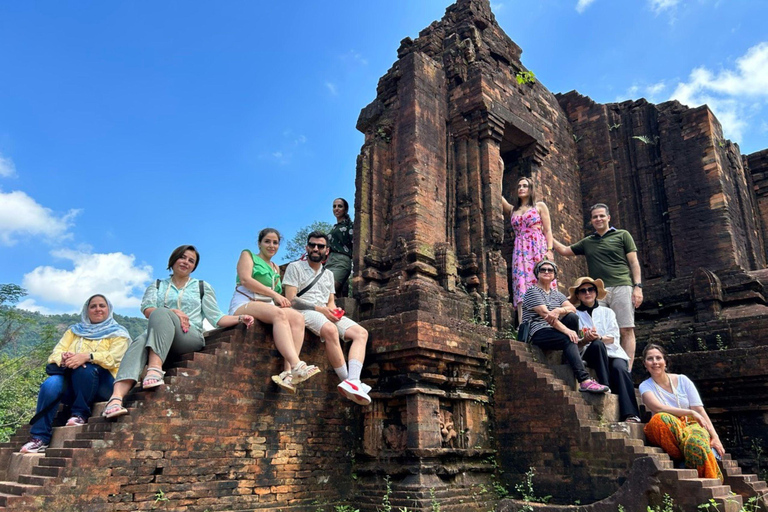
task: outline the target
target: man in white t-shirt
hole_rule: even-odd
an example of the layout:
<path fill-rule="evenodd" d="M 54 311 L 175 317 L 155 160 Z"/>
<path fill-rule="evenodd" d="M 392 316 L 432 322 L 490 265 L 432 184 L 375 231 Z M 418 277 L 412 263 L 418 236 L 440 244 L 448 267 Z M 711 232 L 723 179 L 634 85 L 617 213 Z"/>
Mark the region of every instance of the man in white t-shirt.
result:
<path fill-rule="evenodd" d="M 366 329 L 344 315 L 343 311 L 337 308 L 335 302 L 335 290 L 333 273 L 325 270 L 322 263 L 328 252 L 328 239 L 325 233 L 314 231 L 308 235 L 306 250 L 308 259 L 290 263 L 285 272 L 283 283 L 286 298 L 304 315 L 306 327 L 325 342 L 327 357 L 341 381 L 337 388 L 344 396 L 360 405 L 369 405 L 371 400 L 367 393 L 371 388 L 359 380 L 364 360 L 368 333 Z M 348 355 L 349 362 L 347 367 L 340 343 L 340 338 L 351 342 Z"/>

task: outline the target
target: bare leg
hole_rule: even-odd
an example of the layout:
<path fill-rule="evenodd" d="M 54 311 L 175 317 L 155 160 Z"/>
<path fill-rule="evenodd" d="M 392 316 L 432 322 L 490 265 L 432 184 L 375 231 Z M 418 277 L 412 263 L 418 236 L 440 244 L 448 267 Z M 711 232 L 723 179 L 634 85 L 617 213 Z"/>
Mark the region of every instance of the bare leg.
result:
<path fill-rule="evenodd" d="M 635 354 L 636 341 L 634 327 L 627 328 L 620 328 L 620 334 L 621 338 L 620 343 L 622 347 L 628 355 L 630 359 L 628 364 L 630 373 L 631 372 Z"/>
<path fill-rule="evenodd" d="M 234 315 L 247 314 L 251 315 L 261 322 L 273 325 L 273 338 L 275 346 L 286 361 L 288 370 L 298 364 L 299 360 L 295 347 L 287 312 L 282 308 L 263 302 L 253 301 L 242 306 L 235 311 Z"/>
<path fill-rule="evenodd" d="M 303 315 L 300 312 L 287 307 L 285 310 L 287 314 L 296 354 L 299 358 L 305 337 L 305 323 Z"/>
<path fill-rule="evenodd" d="M 163 362 L 159 355 L 155 353 L 152 349 L 148 349 L 148 367 L 161 368 L 162 370 Z"/>
<path fill-rule="evenodd" d="M 323 325 L 319 334 L 325 343 L 327 357 L 333 368 L 338 368 L 345 365 L 344 355 L 341 347 L 337 328 L 334 323 L 328 322 Z"/>
<path fill-rule="evenodd" d="M 517 311 L 518 325 L 522 323 L 523 314 L 522 303 L 519 303 L 517 307 Z"/>
<path fill-rule="evenodd" d="M 362 363 L 365 359 L 366 346 L 368 338 L 368 331 L 361 326 L 357 325 L 347 329 L 344 337 L 352 342 L 349 350 L 348 357 L 350 360 L 354 359 Z"/>
<path fill-rule="evenodd" d="M 132 380 L 123 380 L 114 383 L 112 397 L 124 398 L 127 393 L 132 389 L 136 382 Z"/>

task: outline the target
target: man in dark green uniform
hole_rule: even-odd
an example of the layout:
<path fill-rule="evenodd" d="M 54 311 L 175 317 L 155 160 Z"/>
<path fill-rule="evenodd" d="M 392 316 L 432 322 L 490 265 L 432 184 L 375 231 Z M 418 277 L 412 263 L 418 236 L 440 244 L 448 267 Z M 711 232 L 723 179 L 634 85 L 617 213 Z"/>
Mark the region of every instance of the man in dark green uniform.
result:
<path fill-rule="evenodd" d="M 557 253 L 564 256 L 581 255 L 586 257 L 589 276 L 594 279 L 602 279 L 608 293 L 603 303 L 615 312 L 620 330 L 620 344 L 630 357 L 629 368 L 631 370 L 635 350 L 634 309 L 641 305 L 643 298 L 640 264 L 637 255 L 637 248 L 631 235 L 627 231 L 610 227 L 610 218 L 608 206 L 599 202 L 590 208 L 591 223 L 597 232 L 570 246 L 554 241 L 554 247 Z"/>

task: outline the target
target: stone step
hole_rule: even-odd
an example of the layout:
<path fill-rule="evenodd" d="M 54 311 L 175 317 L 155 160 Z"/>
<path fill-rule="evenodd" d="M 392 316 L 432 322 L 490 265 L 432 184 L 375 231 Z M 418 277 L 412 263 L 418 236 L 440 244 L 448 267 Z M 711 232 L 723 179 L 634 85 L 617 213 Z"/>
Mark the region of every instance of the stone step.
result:
<path fill-rule="evenodd" d="M 712 499 L 718 504 L 717 510 L 721 512 L 741 512 L 743 509 L 743 500 L 741 496 L 737 495 L 731 495 L 733 496 L 717 497 Z"/>
<path fill-rule="evenodd" d="M 720 481 L 718 479 L 704 478 L 697 478 L 693 479 L 681 479 L 680 482 L 690 483 L 692 485 L 699 485 L 702 487 L 715 487 L 720 485 Z"/>
<path fill-rule="evenodd" d="M 708 498 L 727 497 L 731 497 L 731 487 L 727 485 L 718 485 L 710 487 L 703 487 L 702 491 Z"/>
<path fill-rule="evenodd" d="M 13 453 L 11 456 L 10 463 L 5 477 L 7 481 L 17 481 L 20 474 L 29 474 L 35 466 L 39 464 L 39 460 L 45 457 L 44 453 L 27 454 L 17 453 Z"/>
<path fill-rule="evenodd" d="M 64 442 L 63 448 L 75 448 L 75 449 L 79 448 L 88 449 L 92 448 L 92 444 L 93 440 L 85 440 L 76 439 L 72 440 L 68 440 Z"/>
<path fill-rule="evenodd" d="M 25 484 L 18 482 L 0 481 L 0 493 L 9 494 L 19 496 L 23 494 L 32 490 L 40 488 L 36 485 Z"/>
<path fill-rule="evenodd" d="M 34 475 L 20 475 L 18 479 L 19 484 L 23 484 L 35 487 L 40 487 L 45 485 L 48 481 L 53 480 L 53 477 L 40 476 Z"/>
<path fill-rule="evenodd" d="M 51 466 L 39 466 L 39 465 L 32 468 L 31 475 L 36 476 L 52 477 L 53 478 L 59 476 L 63 468 Z"/>
<path fill-rule="evenodd" d="M 685 479 L 690 480 L 696 479 L 699 475 L 695 469 L 680 469 L 674 468 L 666 470 L 660 472 L 659 476 L 668 480 L 676 481 Z"/>
<path fill-rule="evenodd" d="M 41 458 L 38 462 L 38 466 L 55 467 L 63 467 L 68 466 L 71 460 L 70 458 L 58 457 L 54 457 L 47 455 Z"/>

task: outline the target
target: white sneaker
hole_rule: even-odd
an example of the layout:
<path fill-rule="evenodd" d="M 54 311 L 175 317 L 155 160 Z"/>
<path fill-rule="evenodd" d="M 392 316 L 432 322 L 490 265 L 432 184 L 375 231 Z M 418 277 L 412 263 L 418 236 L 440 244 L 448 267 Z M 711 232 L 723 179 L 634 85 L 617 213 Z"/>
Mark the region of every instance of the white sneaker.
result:
<path fill-rule="evenodd" d="M 363 391 L 367 394 L 371 392 L 372 387 L 362 382 L 360 382 L 360 385 Z"/>
<path fill-rule="evenodd" d="M 359 379 L 351 380 L 347 379 L 340 383 L 338 387 L 339 392 L 347 398 L 360 405 L 370 405 L 371 400 L 364 388 L 362 383 Z"/>

